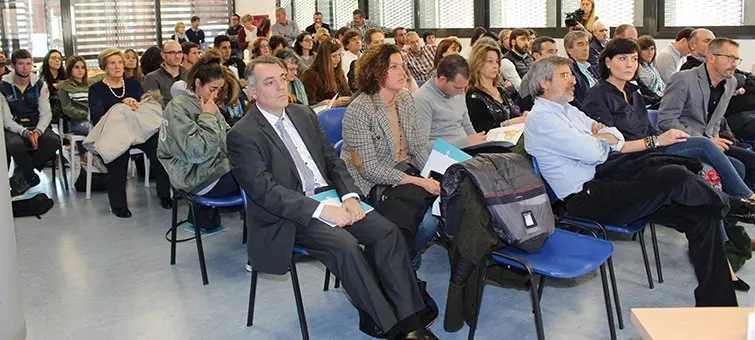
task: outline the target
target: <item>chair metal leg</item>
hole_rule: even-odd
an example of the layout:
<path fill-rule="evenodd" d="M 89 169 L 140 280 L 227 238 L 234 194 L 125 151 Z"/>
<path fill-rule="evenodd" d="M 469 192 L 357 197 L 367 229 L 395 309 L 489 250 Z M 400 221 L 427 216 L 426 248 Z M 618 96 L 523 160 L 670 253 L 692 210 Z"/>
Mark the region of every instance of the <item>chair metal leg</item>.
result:
<path fill-rule="evenodd" d="M 537 291 L 533 284 L 529 284 L 529 288 L 531 300 L 534 316 L 537 336 L 538 340 L 543 340 L 545 339 L 541 308 L 540 305 L 540 297 L 539 295 L 541 291 L 538 287 Z M 528 276 L 531 283 L 533 273 L 528 270 Z"/>
<path fill-rule="evenodd" d="M 611 304 L 611 300 L 608 286 L 606 272 L 604 263 L 600 268 L 601 277 L 607 316 L 609 326 L 610 336 L 611 340 L 616 340 L 616 331 L 613 316 Z M 642 235 L 639 236 L 642 237 Z"/>
<path fill-rule="evenodd" d="M 334 289 L 335 288 L 340 288 L 340 279 L 337 277 L 335 277 Z"/>
<path fill-rule="evenodd" d="M 177 220 L 178 200 L 176 195 L 173 195 L 172 201 L 171 222 L 171 260 L 170 264 L 175 266 L 176 258 L 177 236 Z"/>
<path fill-rule="evenodd" d="M 647 277 L 650 290 L 654 288 L 654 285 L 652 276 L 649 264 L 648 256 L 645 243 L 644 236 L 644 228 L 643 230 L 639 232 L 639 239 L 645 267 Z"/>
<path fill-rule="evenodd" d="M 59 156 L 59 160 L 60 172 L 61 176 L 60 177 L 63 181 L 64 187 L 66 191 L 70 191 L 68 180 L 65 168 L 64 160 L 65 160 L 63 148 L 61 143 L 59 146 L 58 154 Z M 72 164 L 73 160 L 70 161 L 69 164 Z"/>
<path fill-rule="evenodd" d="M 611 282 L 613 294 L 617 315 L 618 322 L 619 326 L 619 329 L 624 329 L 624 325 L 622 311 L 620 303 L 620 299 L 617 287 L 617 283 L 616 281 L 614 268 L 612 260 L 612 256 L 607 259 L 609 274 Z"/>
<path fill-rule="evenodd" d="M 197 249 L 199 259 L 203 285 L 207 285 L 209 284 L 204 255 L 202 241 L 201 232 L 200 228 L 196 223 L 197 219 L 195 211 L 193 202 L 189 201 L 189 205 L 192 217 L 195 224 L 193 225 L 194 230 Z"/>
<path fill-rule="evenodd" d="M 86 172 L 87 170 L 86 179 L 86 198 L 87 200 L 91 199 L 92 180 L 93 162 L 93 153 L 89 152 L 87 152 L 87 167 Z"/>
<path fill-rule="evenodd" d="M 662 274 L 662 270 L 659 251 L 658 247 L 656 231 L 654 223 L 650 223 L 651 237 L 656 264 L 657 271 L 659 283 L 663 283 L 664 282 Z"/>
<path fill-rule="evenodd" d="M 56 166 L 57 168 L 56 160 L 54 159 L 50 162 L 52 162 L 51 172 L 52 178 L 52 183 L 56 191 L 57 191 L 57 183 L 56 178 L 57 180 L 56 171 Z M 44 172 L 44 164 L 41 171 L 42 172 Z M 61 185 L 61 188 L 63 188 L 63 185 Z"/>
<path fill-rule="evenodd" d="M 149 188 L 150 188 L 150 173 L 151 163 L 145 152 L 143 157 L 144 161 L 145 171 L 145 178 L 144 187 Z"/>
<path fill-rule="evenodd" d="M 307 326 L 305 313 L 302 299 L 296 267 L 293 256 L 292 256 L 290 267 L 291 276 L 295 299 L 297 307 L 298 316 L 303 340 L 309 340 L 308 330 Z"/>
<path fill-rule="evenodd" d="M 479 319 L 479 315 L 481 308 L 482 299 L 484 291 L 485 283 L 485 274 L 487 255 L 478 265 L 477 269 L 478 271 L 478 283 L 476 301 L 476 307 L 474 312 L 474 316 L 471 324 L 468 336 L 468 340 L 473 340 L 475 334 Z"/>
<path fill-rule="evenodd" d="M 329 290 L 329 286 L 331 273 L 329 269 L 327 267 L 326 269 L 324 281 L 323 291 L 327 291 Z"/>
<path fill-rule="evenodd" d="M 80 162 L 77 158 L 75 162 L 74 160 L 74 156 L 76 148 L 76 143 L 74 140 L 73 136 L 69 137 L 70 160 L 70 173 L 69 182 L 72 184 L 76 183 L 75 182 L 74 176 L 75 178 L 75 172 L 74 170 L 76 166 L 80 166 Z"/>
<path fill-rule="evenodd" d="M 546 277 L 541 275 L 538 284 L 538 296 L 539 300 L 542 299 L 542 296 L 544 288 L 544 282 Z"/>
<path fill-rule="evenodd" d="M 241 209 L 241 214 L 243 221 L 243 229 L 242 240 L 242 244 L 246 244 L 247 242 L 247 232 L 248 234 L 247 225 L 247 220 L 245 215 L 244 208 Z"/>
<path fill-rule="evenodd" d="M 247 327 L 253 326 L 253 321 L 255 302 L 257 282 L 258 276 L 258 272 L 254 269 L 252 269 L 251 276 L 250 290 L 248 310 L 247 323 Z"/>

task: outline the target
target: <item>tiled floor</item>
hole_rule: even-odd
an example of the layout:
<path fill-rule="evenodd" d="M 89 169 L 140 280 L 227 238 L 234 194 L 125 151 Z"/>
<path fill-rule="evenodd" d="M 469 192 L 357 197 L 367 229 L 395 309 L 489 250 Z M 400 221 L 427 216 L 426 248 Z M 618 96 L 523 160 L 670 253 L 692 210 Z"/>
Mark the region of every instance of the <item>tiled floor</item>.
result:
<path fill-rule="evenodd" d="M 289 276 L 262 275 L 259 284 L 255 326 L 245 327 L 250 275 L 244 269 L 246 255 L 241 243 L 241 222 L 236 214 L 223 215 L 228 230 L 206 238 L 204 243 L 210 280 L 210 286 L 202 286 L 194 243 L 179 244 L 177 265 L 169 266 L 169 243 L 163 238 L 169 224 L 170 212 L 161 209 L 152 189 L 143 188 L 141 180 L 129 181 L 128 195 L 134 218 L 120 220 L 109 213 L 106 193 L 95 193 L 90 201 L 81 193 L 64 193 L 48 188 L 57 205 L 42 218 L 15 219 L 24 290 L 25 309 L 29 339 L 298 339 L 300 335 Z M 660 226 L 659 237 L 665 281 L 652 290 L 648 289 L 638 242 L 617 240 L 614 258 L 626 329 L 618 331 L 619 339 L 639 338 L 630 321 L 630 307 L 693 306 L 692 290 L 697 285 L 687 255 L 684 235 Z M 551 281 L 545 290 L 542 303 L 546 335 L 551 339 L 605 339 L 609 336 L 598 273 L 573 281 Z M 298 266 L 311 339 L 369 339 L 357 329 L 357 314 L 340 288 L 322 292 L 324 267 L 317 261 L 303 261 Z M 477 339 L 534 339 L 536 334 L 526 291 L 489 287 L 485 293 Z M 444 307 L 449 271 L 445 250 L 436 244 L 427 250 L 419 276 L 428 282 L 431 295 Z M 441 339 L 466 339 L 468 328 L 456 333 L 443 332 L 442 317 L 431 328 Z M 755 270 L 750 262 L 738 273 L 746 282 L 755 283 Z M 753 294 L 738 293 L 740 305 L 753 305 Z M 179 214 L 185 216 L 185 205 Z"/>

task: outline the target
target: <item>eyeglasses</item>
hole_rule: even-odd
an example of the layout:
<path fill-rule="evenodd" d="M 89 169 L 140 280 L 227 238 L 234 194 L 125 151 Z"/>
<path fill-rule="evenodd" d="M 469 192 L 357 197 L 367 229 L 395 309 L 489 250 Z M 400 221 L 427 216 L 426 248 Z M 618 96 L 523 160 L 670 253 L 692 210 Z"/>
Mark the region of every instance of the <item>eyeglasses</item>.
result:
<path fill-rule="evenodd" d="M 62 59 L 61 57 L 53 56 L 52 56 L 48 59 L 56 61 L 61 61 Z"/>
<path fill-rule="evenodd" d="M 181 50 L 177 51 L 164 51 L 163 53 L 167 54 L 165 55 L 173 56 L 182 55 L 183 53 L 183 51 L 179 51 Z"/>
<path fill-rule="evenodd" d="M 714 56 L 725 57 L 726 57 L 730 64 L 731 63 L 736 63 L 736 65 L 740 65 L 743 59 L 739 57 L 731 55 L 721 54 L 713 54 Z"/>
<path fill-rule="evenodd" d="M 305 42 L 311 42 L 314 40 L 311 38 L 306 38 L 301 41 Z"/>

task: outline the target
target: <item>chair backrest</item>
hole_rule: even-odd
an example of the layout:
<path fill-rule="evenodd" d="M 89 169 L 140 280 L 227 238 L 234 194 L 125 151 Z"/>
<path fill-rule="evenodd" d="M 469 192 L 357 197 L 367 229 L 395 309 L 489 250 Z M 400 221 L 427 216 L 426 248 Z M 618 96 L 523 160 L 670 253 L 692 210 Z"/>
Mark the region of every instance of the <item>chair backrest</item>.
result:
<path fill-rule="evenodd" d="M 657 127 L 659 112 L 658 110 L 648 110 L 648 118 L 650 122 L 652 127 L 657 130 L 658 129 Z"/>
<path fill-rule="evenodd" d="M 551 202 L 551 204 L 554 204 L 559 201 L 559 200 L 557 196 L 545 179 L 542 175 L 537 161 L 535 157 L 532 157 L 533 165 L 535 173 L 540 177 L 544 184 L 545 185 L 547 194 Z"/>
<path fill-rule="evenodd" d="M 239 189 L 242 197 L 243 207 L 246 212 L 247 204 L 247 195 L 244 189 L 240 186 L 239 185 Z"/>
<path fill-rule="evenodd" d="M 319 120 L 328 139 L 331 144 L 335 144 L 342 139 L 342 123 L 346 108 L 342 107 L 326 109 L 317 114 Z"/>
<path fill-rule="evenodd" d="M 337 156 L 341 157 L 340 156 L 342 147 L 343 140 L 339 140 L 334 146 L 334 148 L 336 152 Z"/>
<path fill-rule="evenodd" d="M 418 88 L 421 88 L 425 82 L 426 81 L 417 81 Z"/>

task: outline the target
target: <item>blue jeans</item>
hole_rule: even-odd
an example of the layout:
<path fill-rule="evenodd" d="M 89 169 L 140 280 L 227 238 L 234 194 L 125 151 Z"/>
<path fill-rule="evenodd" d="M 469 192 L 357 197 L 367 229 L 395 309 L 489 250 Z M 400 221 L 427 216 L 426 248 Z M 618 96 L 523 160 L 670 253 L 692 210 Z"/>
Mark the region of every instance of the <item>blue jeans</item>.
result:
<path fill-rule="evenodd" d="M 426 212 L 418 227 L 414 240 L 414 245 L 412 249 L 412 267 L 416 272 L 419 268 L 422 260 L 421 258 L 424 247 L 435 237 L 438 221 L 437 217 L 432 214 L 432 205 Z"/>
<path fill-rule="evenodd" d="M 666 153 L 689 157 L 697 159 L 712 166 L 718 173 L 721 180 L 723 191 L 733 196 L 744 198 L 748 198 L 754 194 L 744 181 L 744 173 L 737 170 L 730 159 L 715 144 L 711 139 L 704 137 L 689 137 L 686 142 L 674 144 L 667 147 L 665 151 Z"/>

